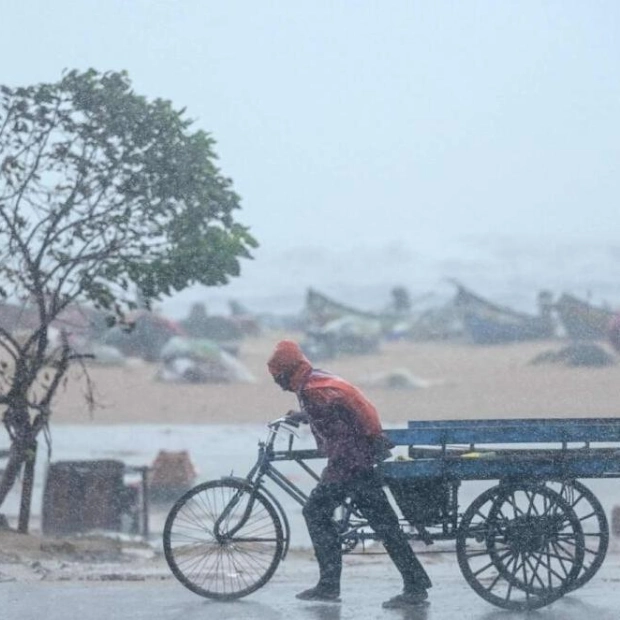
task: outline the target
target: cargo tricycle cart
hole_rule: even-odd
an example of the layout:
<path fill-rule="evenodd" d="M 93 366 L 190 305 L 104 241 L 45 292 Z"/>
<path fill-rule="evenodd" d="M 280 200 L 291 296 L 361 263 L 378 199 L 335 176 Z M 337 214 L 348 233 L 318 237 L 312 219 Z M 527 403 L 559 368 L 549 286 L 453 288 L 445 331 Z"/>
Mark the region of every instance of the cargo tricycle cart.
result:
<path fill-rule="evenodd" d="M 406 428 L 385 431 L 396 446 L 406 446 L 405 454 L 379 465 L 384 482 L 401 514 L 401 526 L 411 540 L 454 541 L 458 565 L 467 583 L 485 600 L 504 609 L 525 610 L 540 608 L 587 583 L 603 564 L 609 541 L 608 521 L 600 501 L 581 480 L 620 477 L 620 420 L 608 418 L 543 419 L 411 421 Z M 266 585 L 287 553 L 290 541 L 290 520 L 272 489 L 277 487 L 303 506 L 308 496 L 293 479 L 280 471 L 282 462 L 294 462 L 315 481 L 320 476 L 313 465 L 322 457 L 316 450 L 296 449 L 293 424 L 284 417 L 269 424 L 267 440 L 259 442 L 257 461 L 246 477 L 226 477 L 197 485 L 176 501 L 166 520 L 163 537 L 165 556 L 173 574 L 185 587 L 202 596 L 223 600 L 241 598 Z M 334 515 L 345 553 L 362 547 L 376 536 L 352 502 L 345 502 Z M 484 481 L 485 489 L 466 507 L 458 503 L 463 485 L 474 481 Z M 276 437 L 285 431 L 291 433 L 284 449 L 276 449 Z"/>

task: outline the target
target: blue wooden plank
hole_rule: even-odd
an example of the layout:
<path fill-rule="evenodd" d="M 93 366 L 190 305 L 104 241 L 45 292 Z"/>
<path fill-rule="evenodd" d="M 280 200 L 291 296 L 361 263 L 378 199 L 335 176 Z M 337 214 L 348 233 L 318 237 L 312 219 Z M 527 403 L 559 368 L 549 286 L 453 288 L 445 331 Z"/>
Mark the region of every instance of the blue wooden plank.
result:
<path fill-rule="evenodd" d="M 407 424 L 407 428 L 425 428 L 434 427 L 438 428 L 469 427 L 473 424 L 483 424 L 489 426 L 502 426 L 507 423 L 528 426 L 532 424 L 563 423 L 568 419 L 577 423 L 589 424 L 592 420 L 605 421 L 616 420 L 616 418 L 487 418 L 480 418 L 478 419 L 460 419 L 438 420 L 410 420 Z"/>
<path fill-rule="evenodd" d="M 399 479 L 410 479 L 443 478 L 455 480 L 493 480 L 515 478 L 528 480 L 541 479 L 620 477 L 620 451 L 613 459 L 607 454 L 601 458 L 595 454 L 576 458 L 562 458 L 554 457 L 533 459 L 526 455 L 522 458 L 504 457 L 471 459 L 471 458 L 442 458 L 387 462 L 382 465 L 383 476 Z"/>
<path fill-rule="evenodd" d="M 397 445 L 477 444 L 579 442 L 611 442 L 620 441 L 620 418 L 573 418 L 553 419 L 508 419 L 429 421 L 410 421 L 406 429 L 392 429 L 387 433 Z"/>
<path fill-rule="evenodd" d="M 420 443 L 415 440 L 417 434 L 408 429 L 387 429 L 383 431 L 387 437 L 391 440 L 393 444 L 398 445 L 410 445 L 414 443 Z"/>

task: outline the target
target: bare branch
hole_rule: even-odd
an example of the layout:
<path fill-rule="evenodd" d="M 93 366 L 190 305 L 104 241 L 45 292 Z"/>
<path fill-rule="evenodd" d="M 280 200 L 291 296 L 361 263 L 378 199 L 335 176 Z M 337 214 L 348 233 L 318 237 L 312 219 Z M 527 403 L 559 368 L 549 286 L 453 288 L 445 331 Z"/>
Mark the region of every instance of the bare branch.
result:
<path fill-rule="evenodd" d="M 12 117 L 15 107 L 14 105 L 10 105 L 7 110 L 7 114 L 1 127 L 0 128 L 0 138 L 2 138 L 2 136 L 8 124 Z M 14 96 L 13 99 L 14 101 Z"/>
<path fill-rule="evenodd" d="M 4 349 L 14 360 L 17 358 L 19 346 L 18 342 L 14 338 L 10 332 L 4 328 L 0 326 L 0 348 Z"/>
<path fill-rule="evenodd" d="M 44 226 L 42 225 L 49 221 L 49 225 L 41 243 L 41 248 L 34 262 L 39 266 L 44 254 L 44 253 L 50 242 L 50 235 L 55 229 L 57 225 L 65 214 L 69 213 L 74 203 L 75 197 L 77 193 L 79 185 L 79 178 L 75 183 L 71 193 L 63 205 L 58 209 L 56 213 L 52 215 L 51 220 L 43 219 L 34 227 L 27 241 L 30 244 L 34 238 L 38 230 L 39 226 Z"/>

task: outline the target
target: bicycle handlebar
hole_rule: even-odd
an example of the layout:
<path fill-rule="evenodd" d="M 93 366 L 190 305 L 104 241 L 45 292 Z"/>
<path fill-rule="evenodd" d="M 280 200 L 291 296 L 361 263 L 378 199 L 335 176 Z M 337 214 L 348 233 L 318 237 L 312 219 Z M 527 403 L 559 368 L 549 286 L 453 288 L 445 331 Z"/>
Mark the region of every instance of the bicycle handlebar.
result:
<path fill-rule="evenodd" d="M 269 422 L 267 426 L 271 429 L 277 430 L 281 425 L 285 425 L 290 426 L 294 428 L 299 428 L 300 424 L 297 420 L 291 419 L 286 416 L 281 417 Z"/>

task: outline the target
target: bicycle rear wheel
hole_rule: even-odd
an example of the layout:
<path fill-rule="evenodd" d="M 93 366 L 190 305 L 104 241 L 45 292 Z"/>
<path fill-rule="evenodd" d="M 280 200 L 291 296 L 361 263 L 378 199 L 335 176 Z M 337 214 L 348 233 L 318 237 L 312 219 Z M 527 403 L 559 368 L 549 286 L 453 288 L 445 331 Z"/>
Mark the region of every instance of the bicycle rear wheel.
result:
<path fill-rule="evenodd" d="M 163 543 L 165 558 L 174 576 L 188 589 L 201 596 L 222 600 L 241 598 L 259 589 L 272 577 L 281 559 L 284 547 L 284 537 L 281 522 L 271 502 L 251 485 L 241 480 L 215 480 L 198 485 L 182 496 L 173 506 L 166 520 L 163 535 Z"/>

